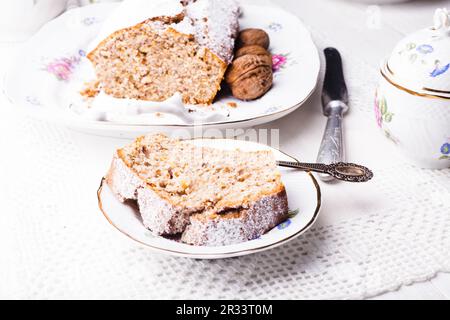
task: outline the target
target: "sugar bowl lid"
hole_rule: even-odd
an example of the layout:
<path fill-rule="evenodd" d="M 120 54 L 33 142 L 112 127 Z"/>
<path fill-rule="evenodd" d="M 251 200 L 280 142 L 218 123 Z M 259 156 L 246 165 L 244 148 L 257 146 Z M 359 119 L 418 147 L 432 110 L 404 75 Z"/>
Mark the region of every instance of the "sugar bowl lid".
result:
<path fill-rule="evenodd" d="M 446 9 L 437 9 L 434 18 L 434 26 L 421 30 L 406 37 L 396 46 L 392 54 L 382 68 L 382 75 L 392 84 L 413 94 L 450 99 L 450 12 Z"/>

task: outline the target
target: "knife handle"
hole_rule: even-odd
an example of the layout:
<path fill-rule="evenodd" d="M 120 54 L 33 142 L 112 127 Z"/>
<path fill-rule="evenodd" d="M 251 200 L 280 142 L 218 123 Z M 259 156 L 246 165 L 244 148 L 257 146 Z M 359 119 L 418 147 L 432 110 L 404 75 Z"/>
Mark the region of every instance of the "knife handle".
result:
<path fill-rule="evenodd" d="M 319 154 L 317 160 L 318 163 L 332 164 L 345 161 L 343 138 L 343 114 L 347 111 L 348 107 L 341 101 L 331 101 L 327 107 L 329 110 L 327 124 L 320 148 Z M 335 179 L 328 174 L 320 174 L 319 176 L 322 181 L 331 181 Z"/>

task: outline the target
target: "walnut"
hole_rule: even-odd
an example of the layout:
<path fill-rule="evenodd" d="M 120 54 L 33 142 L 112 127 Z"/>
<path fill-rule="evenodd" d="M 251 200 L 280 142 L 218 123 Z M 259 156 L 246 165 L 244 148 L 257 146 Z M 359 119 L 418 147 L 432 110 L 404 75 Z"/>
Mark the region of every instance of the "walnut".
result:
<path fill-rule="evenodd" d="M 234 97 L 243 100 L 253 100 L 261 97 L 271 88 L 273 81 L 272 60 L 272 56 L 267 50 L 270 44 L 270 40 L 268 34 L 264 31 L 260 29 L 246 29 L 241 31 L 237 40 L 237 50 L 235 54 L 235 59 L 228 69 L 225 79 L 231 90 Z"/>
<path fill-rule="evenodd" d="M 240 32 L 237 41 L 237 47 L 239 48 L 252 45 L 258 45 L 264 48 L 264 49 L 268 49 L 270 44 L 270 40 L 268 35 L 264 30 L 251 28 L 252 29 L 245 29 Z"/>
<path fill-rule="evenodd" d="M 270 54 L 265 55 L 247 54 L 236 59 L 228 69 L 225 79 L 229 86 L 234 97 L 243 100 L 252 100 L 262 97 L 271 87 L 273 82 L 272 61 Z"/>
<path fill-rule="evenodd" d="M 271 55 L 267 50 L 262 47 L 258 45 L 249 45 L 251 46 L 246 46 L 241 48 L 236 51 L 235 55 L 235 59 L 236 59 L 242 56 L 251 54 L 254 55 L 266 55 L 270 57 L 271 57 Z"/>

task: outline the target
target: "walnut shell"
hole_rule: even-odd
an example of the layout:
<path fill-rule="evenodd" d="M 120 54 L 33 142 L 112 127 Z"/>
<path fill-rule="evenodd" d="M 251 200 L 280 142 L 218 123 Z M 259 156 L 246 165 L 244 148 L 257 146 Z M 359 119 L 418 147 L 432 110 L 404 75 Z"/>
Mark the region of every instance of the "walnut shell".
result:
<path fill-rule="evenodd" d="M 269 36 L 264 30 L 260 29 L 257 29 L 251 28 L 249 29 L 245 29 L 240 32 L 237 41 L 237 47 L 239 48 L 252 45 L 258 45 L 264 48 L 264 49 L 268 49 L 270 45 L 270 40 Z"/>
<path fill-rule="evenodd" d="M 247 55 L 266 55 L 270 57 L 271 57 L 271 55 L 267 50 L 262 47 L 258 45 L 249 45 L 251 46 L 246 46 L 241 48 L 236 51 L 235 55 L 235 59 Z"/>
<path fill-rule="evenodd" d="M 272 60 L 270 56 L 266 55 L 250 55 L 245 55 L 238 58 L 233 62 L 228 71 L 225 79 L 229 86 L 234 97 L 243 100 L 252 100 L 262 97 L 271 88 L 273 81 Z"/>

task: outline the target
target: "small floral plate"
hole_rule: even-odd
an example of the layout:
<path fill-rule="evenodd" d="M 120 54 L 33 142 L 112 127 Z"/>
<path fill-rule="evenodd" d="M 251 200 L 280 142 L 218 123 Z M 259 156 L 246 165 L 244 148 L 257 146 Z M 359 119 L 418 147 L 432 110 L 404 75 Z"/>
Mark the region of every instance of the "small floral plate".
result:
<path fill-rule="evenodd" d="M 321 193 L 319 185 L 312 174 L 293 169 L 279 168 L 286 188 L 290 210 L 288 219 L 267 233 L 256 239 L 238 244 L 218 247 L 194 246 L 185 244 L 177 241 L 154 235 L 142 225 L 138 211 L 134 206 L 120 202 L 114 195 L 106 183 L 102 183 L 98 191 L 98 200 L 100 209 L 107 220 L 115 229 L 143 246 L 156 252 L 170 255 L 201 259 L 217 259 L 241 256 L 263 251 L 277 247 L 299 236 L 309 229 L 317 219 L 321 205 Z M 275 149 L 257 143 L 245 141 L 224 139 L 204 139 L 191 141 L 197 145 L 229 150 L 238 149 L 251 151 L 258 150 L 271 150 L 278 160 L 293 161 L 297 160 Z"/>
<path fill-rule="evenodd" d="M 80 99 L 79 93 L 84 83 L 94 77 L 91 64 L 86 57 L 90 45 L 99 33 L 105 21 L 118 4 L 97 4 L 71 10 L 45 25 L 37 34 L 24 45 L 6 76 L 4 86 L 5 93 L 17 108 L 36 117 L 64 124 L 70 127 L 90 133 L 117 137 L 131 137 L 151 131 L 172 131 L 176 129 L 191 129 L 198 125 L 213 129 L 244 128 L 272 121 L 284 116 L 301 106 L 313 92 L 317 83 L 320 67 L 318 51 L 311 38 L 309 31 L 297 17 L 279 8 L 249 5 L 242 6 L 243 14 L 240 20 L 241 28 L 261 28 L 267 31 L 271 39 L 270 51 L 273 55 L 274 86 L 264 97 L 255 101 L 245 102 L 237 100 L 229 94 L 222 92 L 210 109 L 205 109 L 206 116 L 198 118 L 184 118 L 167 108 L 153 113 L 148 113 L 130 117 L 127 106 L 123 106 L 123 114 L 111 119 L 103 119 L 88 117 L 76 102 Z"/>

